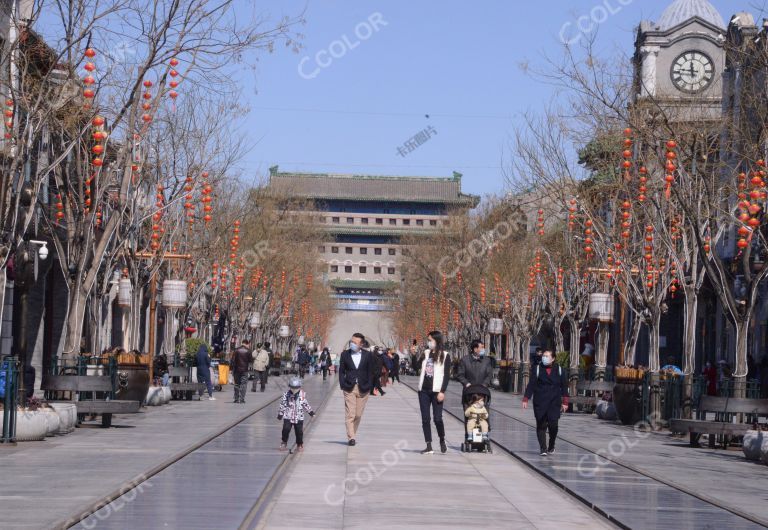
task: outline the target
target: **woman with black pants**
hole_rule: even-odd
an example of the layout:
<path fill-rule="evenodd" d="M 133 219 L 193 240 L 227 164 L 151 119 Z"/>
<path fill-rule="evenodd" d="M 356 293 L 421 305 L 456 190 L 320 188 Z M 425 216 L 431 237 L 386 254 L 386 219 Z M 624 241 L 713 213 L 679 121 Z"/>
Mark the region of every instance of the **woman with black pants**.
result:
<path fill-rule="evenodd" d="M 422 362 L 418 396 L 422 418 L 422 425 L 426 443 L 426 447 L 420 454 L 433 454 L 432 443 L 432 435 L 430 423 L 430 407 L 431 407 L 435 425 L 439 437 L 441 453 L 446 453 L 447 447 L 445 440 L 445 430 L 442 416 L 445 393 L 450 377 L 450 370 L 451 364 L 450 355 L 444 351 L 444 340 L 440 331 L 431 331 L 428 336 L 428 348 L 424 353 L 424 358 Z"/>
<path fill-rule="evenodd" d="M 533 404 L 537 436 L 540 447 L 540 455 L 544 456 L 554 453 L 560 414 L 567 410 L 569 397 L 568 390 L 568 376 L 555 361 L 552 351 L 544 351 L 541 357 L 541 364 L 533 366 L 522 404 L 525 410 L 528 406 L 528 402 L 533 396 Z M 547 429 L 549 433 L 549 442 L 547 445 L 546 434 Z"/>

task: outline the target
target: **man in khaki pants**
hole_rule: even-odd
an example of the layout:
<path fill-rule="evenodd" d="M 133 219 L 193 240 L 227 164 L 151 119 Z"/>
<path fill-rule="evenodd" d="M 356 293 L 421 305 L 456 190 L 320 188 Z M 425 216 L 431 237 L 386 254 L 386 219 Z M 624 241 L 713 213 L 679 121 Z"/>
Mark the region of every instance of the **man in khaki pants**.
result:
<path fill-rule="evenodd" d="M 363 348 L 365 337 L 360 333 L 355 333 L 350 340 L 348 348 L 341 355 L 339 363 L 339 382 L 344 395 L 345 405 L 347 438 L 350 446 L 354 446 L 356 442 L 356 435 L 373 383 L 373 363 L 372 354 Z"/>

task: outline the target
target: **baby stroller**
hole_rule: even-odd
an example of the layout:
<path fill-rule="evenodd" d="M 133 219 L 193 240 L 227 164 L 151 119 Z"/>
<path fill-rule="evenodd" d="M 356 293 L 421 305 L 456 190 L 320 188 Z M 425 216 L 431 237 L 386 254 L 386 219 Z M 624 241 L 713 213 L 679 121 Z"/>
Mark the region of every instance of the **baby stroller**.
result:
<path fill-rule="evenodd" d="M 465 417 L 465 440 L 462 446 L 462 452 L 471 452 L 474 450 L 481 452 L 492 453 L 492 446 L 490 438 L 490 410 L 491 392 L 487 387 L 479 385 L 474 385 L 464 388 L 462 395 L 462 411 L 471 405 L 473 395 L 479 395 L 483 396 L 485 403 L 485 407 L 488 412 L 488 432 L 482 434 L 479 423 L 476 419 Z"/>

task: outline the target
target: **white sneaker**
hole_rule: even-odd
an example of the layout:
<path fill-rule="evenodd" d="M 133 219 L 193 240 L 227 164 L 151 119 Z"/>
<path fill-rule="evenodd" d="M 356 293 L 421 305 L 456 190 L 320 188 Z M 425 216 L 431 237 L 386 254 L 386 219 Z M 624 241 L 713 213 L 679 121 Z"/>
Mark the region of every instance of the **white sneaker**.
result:
<path fill-rule="evenodd" d="M 217 399 L 216 398 L 212 396 L 211 395 L 208 399 L 209 401 L 213 401 Z"/>

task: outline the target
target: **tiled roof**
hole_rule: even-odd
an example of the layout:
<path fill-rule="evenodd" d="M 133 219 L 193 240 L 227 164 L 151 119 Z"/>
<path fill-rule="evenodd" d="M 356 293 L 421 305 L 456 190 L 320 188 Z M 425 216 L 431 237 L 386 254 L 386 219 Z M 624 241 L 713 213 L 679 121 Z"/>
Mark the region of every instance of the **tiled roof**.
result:
<path fill-rule="evenodd" d="M 461 175 L 457 173 L 451 178 L 407 177 L 352 175 L 292 173 L 283 173 L 273 170 L 270 176 L 270 188 L 280 194 L 316 200 L 328 200 L 337 199 L 420 202 L 460 203 L 475 206 L 479 199 L 475 196 L 461 193 Z"/>
<path fill-rule="evenodd" d="M 696 17 L 700 18 L 720 28 L 725 28 L 725 22 L 717 9 L 707 0 L 675 0 L 664 12 L 658 22 L 658 26 L 660 30 L 665 31 L 675 27 L 684 22 Z"/>

